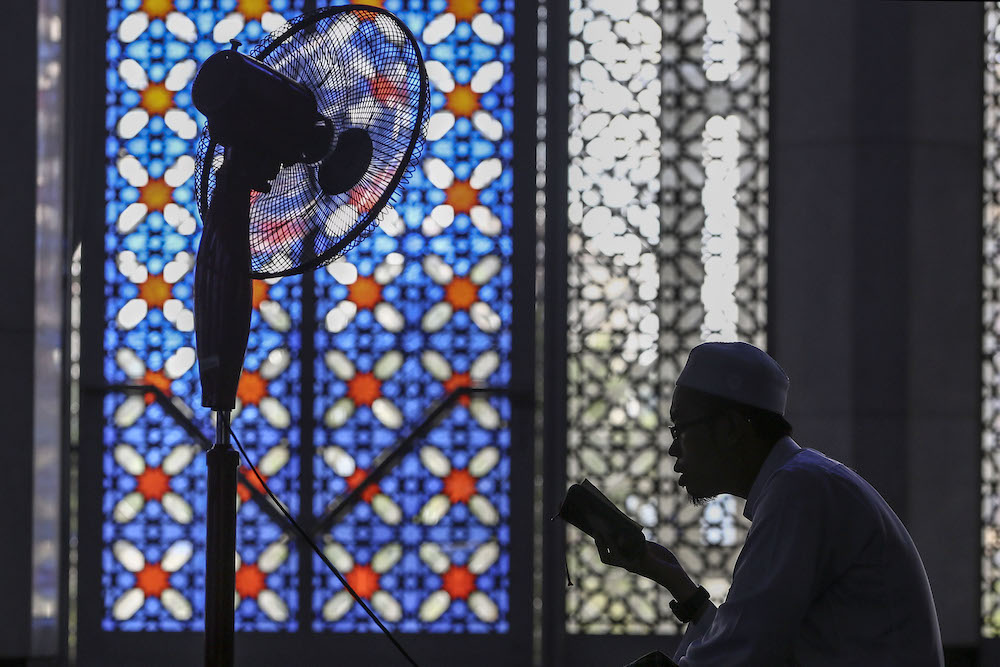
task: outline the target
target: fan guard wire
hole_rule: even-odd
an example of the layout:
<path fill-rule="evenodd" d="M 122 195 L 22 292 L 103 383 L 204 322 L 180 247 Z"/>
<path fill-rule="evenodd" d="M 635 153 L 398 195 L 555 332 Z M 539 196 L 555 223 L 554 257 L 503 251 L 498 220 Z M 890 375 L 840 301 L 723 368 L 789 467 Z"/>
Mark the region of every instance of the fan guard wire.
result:
<path fill-rule="evenodd" d="M 316 94 L 319 113 L 331 119 L 337 132 L 360 126 L 370 134 L 374 150 L 370 166 L 359 182 L 343 194 L 328 195 L 318 185 L 319 163 L 286 165 L 279 172 L 269 193 L 252 192 L 249 227 L 252 278 L 270 278 L 291 275 L 318 268 L 342 256 L 370 235 L 387 208 L 399 202 L 402 195 L 400 186 L 410 179 L 423 148 L 429 112 L 429 84 L 417 41 L 407 27 L 388 11 L 372 6 L 330 7 L 296 17 L 253 49 L 251 56 L 310 88 Z M 225 160 L 224 148 L 212 139 L 207 124 L 198 148 L 198 206 L 204 220 L 215 185 L 216 173 Z"/>

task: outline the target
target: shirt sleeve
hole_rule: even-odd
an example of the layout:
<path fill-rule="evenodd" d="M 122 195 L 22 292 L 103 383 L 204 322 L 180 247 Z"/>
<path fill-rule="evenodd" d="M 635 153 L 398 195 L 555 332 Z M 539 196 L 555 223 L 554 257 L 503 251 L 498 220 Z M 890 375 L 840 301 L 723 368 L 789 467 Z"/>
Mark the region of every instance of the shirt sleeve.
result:
<path fill-rule="evenodd" d="M 703 617 L 689 627 L 674 657 L 680 667 L 699 667 L 745 665 L 774 665 L 787 663 L 808 607 L 823 585 L 821 573 L 829 550 L 829 529 L 831 525 L 830 494 L 825 484 L 811 475 L 779 470 L 772 478 L 756 510 L 754 520 L 734 570 L 733 582 L 726 601 L 716 610 L 708 609 Z"/>

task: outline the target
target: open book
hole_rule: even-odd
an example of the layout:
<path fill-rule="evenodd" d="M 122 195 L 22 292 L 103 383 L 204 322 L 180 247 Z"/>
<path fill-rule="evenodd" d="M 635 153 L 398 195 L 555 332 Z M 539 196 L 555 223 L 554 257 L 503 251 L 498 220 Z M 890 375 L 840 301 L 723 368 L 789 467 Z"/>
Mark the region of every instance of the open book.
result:
<path fill-rule="evenodd" d="M 630 663 L 624 667 L 677 667 L 676 663 L 664 654 L 658 651 L 653 651 Z"/>
<path fill-rule="evenodd" d="M 646 545 L 641 526 L 625 514 L 588 480 L 584 479 L 581 483 L 572 485 L 568 490 L 557 515 L 561 518 L 607 546 L 626 558 L 638 558 Z"/>

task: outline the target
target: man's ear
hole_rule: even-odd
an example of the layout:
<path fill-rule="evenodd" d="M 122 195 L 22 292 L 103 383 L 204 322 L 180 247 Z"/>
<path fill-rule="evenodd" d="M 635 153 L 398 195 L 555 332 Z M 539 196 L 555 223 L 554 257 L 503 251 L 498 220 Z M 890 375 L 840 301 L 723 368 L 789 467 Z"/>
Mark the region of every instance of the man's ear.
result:
<path fill-rule="evenodd" d="M 753 427 L 748 418 L 734 408 L 726 411 L 724 420 L 720 420 L 723 424 L 726 431 L 726 435 L 735 441 L 739 441 L 753 435 Z"/>

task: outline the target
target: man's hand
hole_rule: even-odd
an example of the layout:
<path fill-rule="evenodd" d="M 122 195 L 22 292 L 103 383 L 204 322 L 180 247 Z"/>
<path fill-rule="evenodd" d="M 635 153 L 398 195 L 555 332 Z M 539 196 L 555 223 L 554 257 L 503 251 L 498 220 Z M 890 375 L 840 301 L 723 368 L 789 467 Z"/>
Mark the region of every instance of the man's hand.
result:
<path fill-rule="evenodd" d="M 685 600 L 696 591 L 697 587 L 687 574 L 674 554 L 666 547 L 647 540 L 639 557 L 627 558 L 613 547 L 595 540 L 601 561 L 606 564 L 624 568 L 628 571 L 650 579 L 667 588 L 676 600 Z"/>

